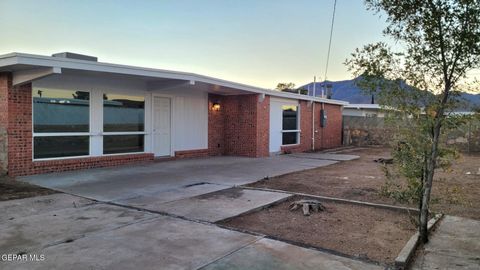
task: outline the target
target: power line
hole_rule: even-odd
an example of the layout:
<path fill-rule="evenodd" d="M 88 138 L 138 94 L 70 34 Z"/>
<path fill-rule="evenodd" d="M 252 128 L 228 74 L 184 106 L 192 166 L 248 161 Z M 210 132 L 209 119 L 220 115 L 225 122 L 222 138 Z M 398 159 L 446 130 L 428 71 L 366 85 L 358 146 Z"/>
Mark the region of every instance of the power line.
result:
<path fill-rule="evenodd" d="M 329 61 L 331 48 L 332 39 L 334 26 L 336 9 L 337 0 L 334 0 L 333 14 L 332 16 L 330 33 L 328 49 L 327 55 L 326 66 L 325 70 L 324 81 L 328 80 L 327 79 L 327 74 L 329 65 Z"/>

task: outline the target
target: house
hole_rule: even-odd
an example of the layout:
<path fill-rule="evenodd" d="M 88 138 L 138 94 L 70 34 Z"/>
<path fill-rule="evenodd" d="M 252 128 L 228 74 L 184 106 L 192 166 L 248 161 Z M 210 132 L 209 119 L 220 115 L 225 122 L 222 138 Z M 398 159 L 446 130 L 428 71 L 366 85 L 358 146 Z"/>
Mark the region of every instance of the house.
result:
<path fill-rule="evenodd" d="M 180 158 L 231 155 L 251 157 L 265 157 L 275 153 L 305 151 L 341 146 L 342 107 L 346 102 L 264 89 L 205 76 L 189 73 L 97 62 L 97 58 L 73 53 L 62 53 L 46 56 L 17 53 L 0 55 L 0 170 L 14 176 L 118 165 L 162 158 Z"/>
<path fill-rule="evenodd" d="M 344 106 L 343 113 L 344 116 L 368 117 L 382 117 L 382 118 L 386 115 L 379 104 L 349 104 Z"/>

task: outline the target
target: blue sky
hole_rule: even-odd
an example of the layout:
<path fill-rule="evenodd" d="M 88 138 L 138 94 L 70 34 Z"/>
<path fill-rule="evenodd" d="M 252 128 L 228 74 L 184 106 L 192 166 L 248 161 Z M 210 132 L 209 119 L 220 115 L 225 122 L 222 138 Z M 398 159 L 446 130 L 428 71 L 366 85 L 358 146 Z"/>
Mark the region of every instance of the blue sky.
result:
<path fill-rule="evenodd" d="M 333 0 L 160 0 L 142 1 L 70 0 L 54 1 L 0 0 L 0 25 L 2 32 L 0 46 L 0 54 L 16 52 L 50 55 L 57 52 L 68 51 L 98 56 L 99 61 L 193 72 L 267 88 L 274 88 L 278 82 L 292 82 L 301 85 L 311 81 L 314 75 L 324 76 Z M 384 39 L 381 32 L 385 25 L 384 20 L 366 10 L 361 0 L 338 0 L 336 18 L 328 78 L 332 80 L 351 79 L 351 75 L 342 63 L 356 47 Z"/>

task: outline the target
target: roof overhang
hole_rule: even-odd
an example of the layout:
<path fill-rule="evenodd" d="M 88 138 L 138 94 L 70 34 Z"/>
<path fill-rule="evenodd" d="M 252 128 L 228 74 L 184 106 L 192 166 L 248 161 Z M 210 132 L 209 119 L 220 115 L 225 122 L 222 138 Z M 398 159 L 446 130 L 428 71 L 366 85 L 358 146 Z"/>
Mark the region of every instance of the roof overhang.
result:
<path fill-rule="evenodd" d="M 9 53 L 11 54 L 0 55 L 0 71 L 7 71 L 13 73 L 13 83 L 17 85 L 30 82 L 37 79 L 54 74 L 59 74 L 65 72 L 74 72 L 86 74 L 91 73 L 99 74 L 122 75 L 133 78 L 146 80 L 147 84 L 157 88 L 160 87 L 165 89 L 177 87 L 183 85 L 207 84 L 210 89 L 222 88 L 232 93 L 241 92 L 246 92 L 285 98 L 292 99 L 305 100 L 345 106 L 348 102 L 309 96 L 266 89 L 229 81 L 193 73 L 166 70 L 123 65 L 91 61 L 67 58 L 36 55 L 20 53 Z"/>
<path fill-rule="evenodd" d="M 347 109 L 368 109 L 377 110 L 381 109 L 381 106 L 378 104 L 349 104 L 344 106 Z"/>

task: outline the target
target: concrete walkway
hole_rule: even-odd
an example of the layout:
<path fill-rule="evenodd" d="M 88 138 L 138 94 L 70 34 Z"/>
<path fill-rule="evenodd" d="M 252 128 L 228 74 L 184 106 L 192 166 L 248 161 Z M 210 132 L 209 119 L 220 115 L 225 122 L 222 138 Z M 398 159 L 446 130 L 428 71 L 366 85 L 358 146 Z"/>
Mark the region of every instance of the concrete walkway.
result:
<path fill-rule="evenodd" d="M 37 256 L 27 261 L 0 261 L 1 269 L 143 269 L 335 269 L 381 270 L 379 266 L 267 239 L 262 236 L 252 235 L 221 228 L 213 224 L 196 222 L 92 201 L 65 194 L 56 194 L 45 196 L 5 202 L 0 202 L 0 210 L 4 219 L 0 224 L 0 254 L 24 254 L 28 256 Z"/>
<path fill-rule="evenodd" d="M 424 270 L 437 269 L 467 269 L 476 270 L 480 269 L 480 221 L 465 218 L 450 216 L 445 216 L 431 236 L 429 241 L 420 254 L 415 260 L 411 269 L 420 269 Z"/>

